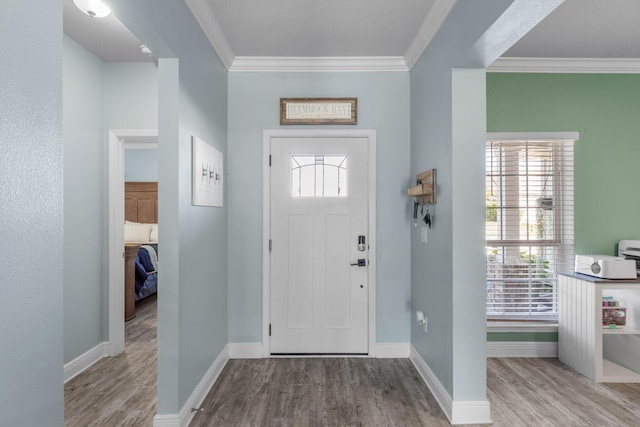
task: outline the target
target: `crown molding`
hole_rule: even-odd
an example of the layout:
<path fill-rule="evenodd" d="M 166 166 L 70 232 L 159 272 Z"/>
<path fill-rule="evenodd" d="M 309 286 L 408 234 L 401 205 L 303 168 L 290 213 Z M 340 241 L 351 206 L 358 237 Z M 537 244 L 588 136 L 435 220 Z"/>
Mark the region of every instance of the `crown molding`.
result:
<path fill-rule="evenodd" d="M 238 56 L 236 57 L 208 3 L 207 0 L 184 0 L 207 38 L 228 70 L 235 72 L 389 72 L 405 72 L 410 70 L 431 41 L 450 12 L 456 0 L 435 0 L 416 36 L 403 57 L 252 57 Z"/>
<path fill-rule="evenodd" d="M 440 28 L 456 2 L 456 0 L 435 0 L 416 36 L 405 53 L 404 57 L 408 68 L 411 69 L 415 64 Z"/>
<path fill-rule="evenodd" d="M 511 57 L 503 57 L 498 59 L 488 67 L 487 72 L 533 73 L 590 73 L 613 74 L 640 73 L 640 59 L 634 58 L 533 58 Z"/>
<path fill-rule="evenodd" d="M 403 57 L 250 57 L 236 56 L 229 70 L 233 72 L 405 72 L 409 70 Z"/>
<path fill-rule="evenodd" d="M 220 25 L 214 15 L 207 1 L 205 0 L 184 0 L 200 26 L 203 32 L 217 53 L 226 68 L 229 70 L 233 62 L 235 55 L 224 34 Z"/>

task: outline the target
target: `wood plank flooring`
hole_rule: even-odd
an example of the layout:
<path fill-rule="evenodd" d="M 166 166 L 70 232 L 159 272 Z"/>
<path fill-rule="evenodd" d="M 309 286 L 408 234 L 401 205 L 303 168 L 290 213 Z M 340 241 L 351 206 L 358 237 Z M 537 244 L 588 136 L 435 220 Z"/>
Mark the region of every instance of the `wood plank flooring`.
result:
<path fill-rule="evenodd" d="M 202 405 L 203 410 L 194 417 L 191 427 L 235 426 L 449 426 L 447 420 L 409 359 L 288 359 L 230 360 Z M 592 427 L 640 427 L 640 384 L 595 384 L 555 359 L 490 358 L 488 362 L 488 397 L 492 408 L 493 427 Z"/>
<path fill-rule="evenodd" d="M 557 359 L 541 359 L 493 358 L 488 360 L 488 398 L 491 404 L 492 418 L 496 427 L 542 426 L 610 427 L 640 427 L 640 384 L 597 384 L 577 373 Z"/>
<path fill-rule="evenodd" d="M 191 427 L 231 426 L 449 426 L 448 421 L 414 367 L 408 359 L 339 358 L 335 359 L 276 359 L 230 360 L 191 423 Z M 488 398 L 491 404 L 493 427 L 636 427 L 640 426 L 640 384 L 595 384 L 555 359 L 492 358 L 487 361 Z M 157 402 L 156 301 L 151 300 L 138 306 L 136 318 L 126 324 L 127 349 L 117 357 L 103 359 L 65 385 L 65 425 L 69 427 L 105 426 L 152 426 Z"/>
<path fill-rule="evenodd" d="M 118 356 L 101 359 L 88 369 L 66 383 L 64 388 L 65 400 L 65 426 L 70 427 L 105 426 L 152 426 L 157 404 L 157 298 L 153 296 L 139 302 L 136 307 L 136 317 L 125 324 L 125 351 Z"/>
<path fill-rule="evenodd" d="M 190 425 L 194 427 L 213 426 L 445 426 L 449 425 L 439 406 L 408 359 L 386 359 L 350 358 L 329 359 L 307 358 L 292 359 L 230 360 L 202 405 L 203 411 L 197 414 Z"/>

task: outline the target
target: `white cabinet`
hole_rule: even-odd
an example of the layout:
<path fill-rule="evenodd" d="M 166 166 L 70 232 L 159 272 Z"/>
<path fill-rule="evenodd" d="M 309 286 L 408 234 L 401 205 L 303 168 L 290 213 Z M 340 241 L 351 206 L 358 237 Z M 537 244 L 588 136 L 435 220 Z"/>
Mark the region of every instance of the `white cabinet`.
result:
<path fill-rule="evenodd" d="M 596 382 L 640 382 L 640 280 L 609 280 L 578 274 L 559 275 L 558 305 L 559 304 L 558 348 L 560 360 L 582 374 Z M 626 325 L 615 329 L 602 327 L 602 295 L 609 295 L 626 301 Z"/>

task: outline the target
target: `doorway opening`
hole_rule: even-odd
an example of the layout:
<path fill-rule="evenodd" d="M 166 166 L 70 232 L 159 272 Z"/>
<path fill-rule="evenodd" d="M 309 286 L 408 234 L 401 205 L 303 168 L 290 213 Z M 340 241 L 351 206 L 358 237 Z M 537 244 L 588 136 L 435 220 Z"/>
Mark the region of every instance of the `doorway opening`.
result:
<path fill-rule="evenodd" d="M 125 245 L 124 227 L 125 221 L 125 149 L 133 149 L 158 150 L 158 130 L 109 130 L 109 137 L 109 275 L 109 321 L 109 355 L 114 356 L 125 350 L 125 267 L 123 258 Z"/>

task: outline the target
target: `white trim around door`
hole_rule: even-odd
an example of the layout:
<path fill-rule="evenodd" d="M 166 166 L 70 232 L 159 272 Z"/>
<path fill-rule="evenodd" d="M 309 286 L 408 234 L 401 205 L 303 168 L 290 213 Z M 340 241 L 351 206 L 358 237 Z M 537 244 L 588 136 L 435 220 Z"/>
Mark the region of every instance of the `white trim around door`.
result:
<path fill-rule="evenodd" d="M 114 356 L 124 351 L 125 342 L 124 319 L 124 264 L 123 260 L 124 240 L 124 151 L 130 144 L 134 144 L 133 148 L 141 148 L 137 144 L 145 144 L 148 149 L 158 148 L 157 138 L 158 134 L 157 130 L 109 130 L 108 134 L 109 144 L 108 183 L 108 240 L 109 244 L 108 253 L 109 282 L 108 303 L 108 327 L 109 325 L 107 352 L 109 356 Z"/>
<path fill-rule="evenodd" d="M 290 129 L 263 130 L 263 326 L 262 356 L 266 358 L 271 357 L 269 326 L 271 316 L 270 293 L 271 288 L 270 277 L 270 259 L 269 244 L 271 223 L 270 174 L 269 156 L 272 138 L 368 138 L 368 176 L 369 180 L 368 193 L 368 225 L 369 233 L 368 298 L 368 357 L 376 357 L 376 198 L 376 131 L 369 129 L 312 129 L 308 130 Z"/>

